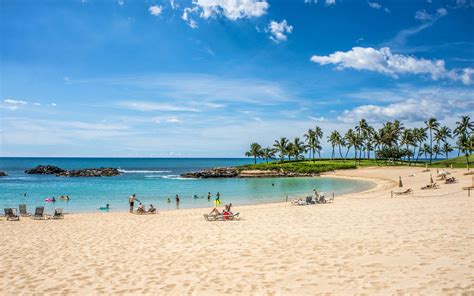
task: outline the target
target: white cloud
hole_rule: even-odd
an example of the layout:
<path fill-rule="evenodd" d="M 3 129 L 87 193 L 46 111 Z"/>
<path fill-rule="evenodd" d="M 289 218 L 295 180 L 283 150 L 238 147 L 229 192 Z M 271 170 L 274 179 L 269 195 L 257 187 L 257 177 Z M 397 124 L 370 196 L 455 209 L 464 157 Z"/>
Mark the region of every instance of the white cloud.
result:
<path fill-rule="evenodd" d="M 316 5 L 318 2 L 318 0 L 304 0 L 304 3 L 307 4 L 315 3 Z"/>
<path fill-rule="evenodd" d="M 33 105 L 37 106 L 41 106 L 41 104 L 39 103 L 33 103 Z"/>
<path fill-rule="evenodd" d="M 187 7 L 185 8 L 184 8 L 182 17 L 181 17 L 192 29 L 196 29 L 198 26 L 196 21 L 190 17 L 190 14 L 198 11 L 198 7 L 191 8 Z"/>
<path fill-rule="evenodd" d="M 369 6 L 370 7 L 374 9 L 381 9 L 382 7 L 382 5 L 378 4 L 380 3 L 374 2 L 367 1 L 367 2 Z"/>
<path fill-rule="evenodd" d="M 162 12 L 163 8 L 162 6 L 152 5 L 154 6 L 150 6 L 148 10 L 150 13 L 151 14 L 155 16 L 159 16 Z"/>
<path fill-rule="evenodd" d="M 365 118 L 371 122 L 381 122 L 396 119 L 412 122 L 421 121 L 433 116 L 439 119 L 448 119 L 453 117 L 453 114 L 460 113 L 466 113 L 466 110 L 474 110 L 474 102 L 472 98 L 474 95 L 474 90 L 458 87 L 437 87 L 421 88 L 403 85 L 394 89 L 385 89 L 364 91 L 348 95 L 351 99 L 363 102 L 371 102 L 371 104 L 365 104 L 354 108 L 350 110 L 345 110 L 338 119 L 347 123 L 357 122 L 361 118 Z"/>
<path fill-rule="evenodd" d="M 26 101 L 9 99 L 6 99 L 2 102 L 4 103 L 0 105 L 0 108 L 2 108 L 14 111 L 28 104 Z"/>
<path fill-rule="evenodd" d="M 179 105 L 175 105 L 166 103 L 144 102 L 121 102 L 118 106 L 128 109 L 146 112 L 154 111 L 175 112 L 179 111 L 192 112 L 200 112 L 201 110 L 197 108 L 191 107 L 187 107 Z"/>
<path fill-rule="evenodd" d="M 168 117 L 166 116 L 162 116 L 160 117 L 154 117 L 152 121 L 158 124 L 165 123 L 182 123 L 182 122 L 178 117 L 172 116 Z"/>
<path fill-rule="evenodd" d="M 55 103 L 51 103 L 51 106 L 56 107 L 58 105 Z"/>
<path fill-rule="evenodd" d="M 415 19 L 425 22 L 426 21 L 434 21 L 441 17 L 443 17 L 447 15 L 448 11 L 444 8 L 439 8 L 436 10 L 436 14 L 429 14 L 425 9 L 417 11 L 415 14 Z"/>
<path fill-rule="evenodd" d="M 442 78 L 450 79 L 456 81 L 461 81 L 465 84 L 471 84 L 473 80 L 473 68 L 446 70 L 444 60 L 429 60 L 406 55 L 393 54 L 388 46 L 379 49 L 358 47 L 355 47 L 346 52 L 339 51 L 327 56 L 319 56 L 315 55 L 311 57 L 311 61 L 323 65 L 332 64 L 336 65 L 339 70 L 350 68 L 358 70 L 365 70 L 377 72 L 397 78 L 401 74 L 429 74 L 434 81 Z"/>
<path fill-rule="evenodd" d="M 194 0 L 193 3 L 200 12 L 200 17 L 207 19 L 214 16 L 223 15 L 227 18 L 234 21 L 238 19 L 247 18 L 258 17 L 263 15 L 267 13 L 267 9 L 269 8 L 269 4 L 264 0 L 258 1 L 260 0 Z"/>
<path fill-rule="evenodd" d="M 287 39 L 287 35 L 292 33 L 293 27 L 290 25 L 288 25 L 286 20 L 284 20 L 279 23 L 275 21 L 271 21 L 268 26 L 267 33 L 268 31 L 271 35 L 269 38 L 275 42 L 278 43 L 282 41 L 286 41 Z"/>
<path fill-rule="evenodd" d="M 117 0 L 117 4 L 121 6 L 125 5 L 124 4 L 124 0 Z"/>
<path fill-rule="evenodd" d="M 336 4 L 336 0 L 325 0 L 325 5 L 328 6 L 335 5 Z"/>
<path fill-rule="evenodd" d="M 3 101 L 5 102 L 4 103 L 16 105 L 26 105 L 27 103 L 26 101 L 18 100 L 7 99 Z"/>

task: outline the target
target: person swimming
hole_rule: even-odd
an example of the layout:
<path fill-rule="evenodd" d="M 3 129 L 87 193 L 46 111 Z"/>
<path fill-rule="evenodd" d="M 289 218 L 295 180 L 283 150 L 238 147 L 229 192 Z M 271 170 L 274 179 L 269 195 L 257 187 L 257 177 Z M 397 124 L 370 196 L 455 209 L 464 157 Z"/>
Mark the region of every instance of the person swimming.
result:
<path fill-rule="evenodd" d="M 167 202 L 170 203 L 171 202 L 170 198 L 167 198 Z"/>
<path fill-rule="evenodd" d="M 99 207 L 100 210 L 107 211 L 110 209 L 110 205 L 108 203 L 104 206 Z"/>

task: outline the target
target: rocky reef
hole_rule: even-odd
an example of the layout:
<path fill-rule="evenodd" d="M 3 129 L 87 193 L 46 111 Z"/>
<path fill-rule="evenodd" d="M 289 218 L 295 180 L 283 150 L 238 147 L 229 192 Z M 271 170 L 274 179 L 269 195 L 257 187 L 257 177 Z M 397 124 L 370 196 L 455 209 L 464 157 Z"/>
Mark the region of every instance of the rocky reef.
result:
<path fill-rule="evenodd" d="M 26 174 L 41 174 L 45 175 L 52 174 L 56 175 L 62 173 L 66 171 L 56 166 L 48 165 L 38 165 L 36 167 L 25 171 Z"/>
<path fill-rule="evenodd" d="M 209 178 L 253 178 L 276 177 L 304 177 L 315 176 L 319 174 L 303 173 L 292 172 L 281 170 L 243 170 L 233 167 L 226 167 L 224 168 L 217 168 L 205 169 L 200 171 L 192 172 L 181 174 L 181 178 L 196 178 L 200 179 Z"/>
<path fill-rule="evenodd" d="M 55 166 L 47 165 L 39 165 L 39 166 L 25 171 L 25 173 L 30 174 L 44 174 L 42 175 L 52 174 L 63 177 L 106 177 L 117 176 L 121 174 L 119 170 L 115 168 L 93 168 L 87 169 L 69 170 L 65 170 Z"/>
<path fill-rule="evenodd" d="M 226 167 L 222 168 L 218 168 L 206 169 L 194 172 L 190 172 L 182 174 L 181 177 L 186 178 L 197 178 L 201 179 L 206 178 L 229 178 L 238 177 L 239 171 L 238 169 L 231 167 Z"/>
<path fill-rule="evenodd" d="M 71 170 L 59 173 L 57 176 L 64 177 L 108 177 L 117 176 L 121 174 L 120 171 L 115 168 L 93 168 L 91 169 L 87 169 Z"/>
<path fill-rule="evenodd" d="M 5 172 L 1 171 L 0 172 L 0 177 L 3 177 L 8 176 Z"/>

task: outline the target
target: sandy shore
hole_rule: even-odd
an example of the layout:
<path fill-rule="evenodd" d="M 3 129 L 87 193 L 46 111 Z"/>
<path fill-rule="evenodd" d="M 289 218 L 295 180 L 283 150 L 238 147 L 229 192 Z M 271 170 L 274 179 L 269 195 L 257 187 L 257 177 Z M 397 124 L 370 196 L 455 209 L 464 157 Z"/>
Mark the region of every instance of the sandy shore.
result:
<path fill-rule="evenodd" d="M 0 294 L 122 294 L 219 295 L 224 294 L 257 295 L 311 295 L 323 293 L 336 294 L 447 294 L 474 293 L 474 190 L 469 198 L 463 187 L 471 184 L 473 176 L 463 176 L 464 170 L 449 170 L 460 182 L 449 185 L 441 184 L 441 189 L 421 191 L 420 187 L 429 183 L 429 173 L 422 173 L 420 168 L 368 168 L 338 172 L 330 176 L 376 180 L 378 186 L 366 192 L 337 197 L 334 204 L 306 206 L 292 206 L 288 203 L 271 204 L 237 207 L 242 219 L 238 221 L 206 222 L 202 216 L 208 209 L 194 209 L 163 212 L 153 216 L 140 216 L 123 213 L 67 215 L 64 220 L 34 221 L 25 217 L 19 222 L 0 221 L 0 234 L 2 238 L 0 249 Z M 403 179 L 404 189 L 412 188 L 415 194 L 390 198 L 390 192 L 399 190 L 397 185 L 399 175 Z"/>

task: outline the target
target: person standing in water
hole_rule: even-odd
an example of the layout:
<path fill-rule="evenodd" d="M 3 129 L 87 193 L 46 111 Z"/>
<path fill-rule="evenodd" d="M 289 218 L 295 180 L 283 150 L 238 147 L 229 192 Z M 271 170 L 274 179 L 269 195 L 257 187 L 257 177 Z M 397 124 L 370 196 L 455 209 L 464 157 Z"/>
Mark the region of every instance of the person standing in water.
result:
<path fill-rule="evenodd" d="M 132 194 L 129 198 L 130 209 L 130 213 L 133 213 L 134 208 L 135 194 Z"/>
<path fill-rule="evenodd" d="M 211 198 L 211 194 L 209 191 L 207 197 L 207 198 L 209 202 Z"/>
<path fill-rule="evenodd" d="M 214 199 L 215 208 L 219 208 L 219 207 L 221 203 L 220 197 L 220 193 L 218 192 L 217 192 L 215 200 Z"/>
<path fill-rule="evenodd" d="M 176 204 L 178 205 L 180 201 L 180 199 L 177 193 L 175 198 L 176 200 Z"/>

